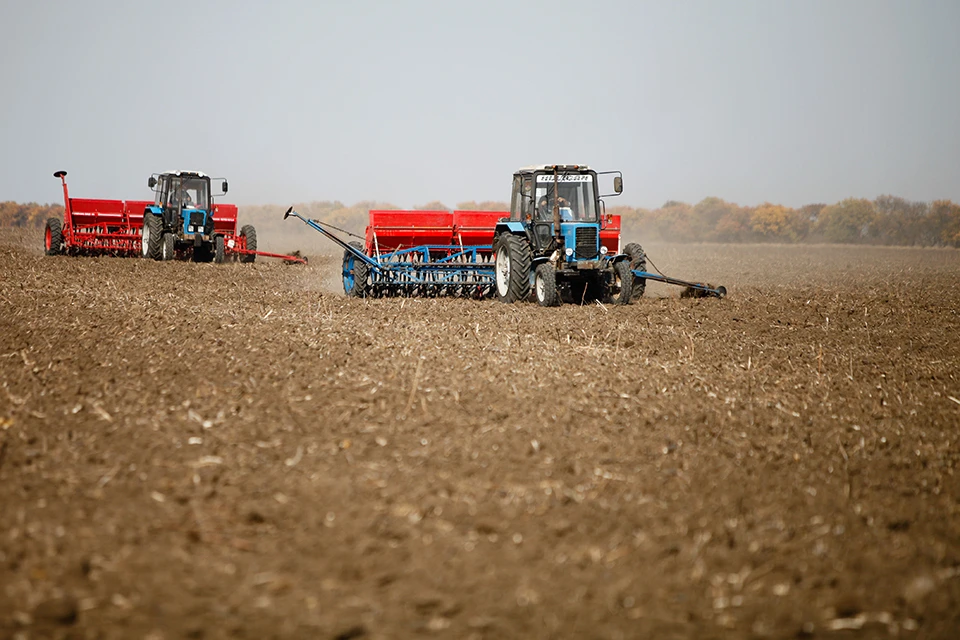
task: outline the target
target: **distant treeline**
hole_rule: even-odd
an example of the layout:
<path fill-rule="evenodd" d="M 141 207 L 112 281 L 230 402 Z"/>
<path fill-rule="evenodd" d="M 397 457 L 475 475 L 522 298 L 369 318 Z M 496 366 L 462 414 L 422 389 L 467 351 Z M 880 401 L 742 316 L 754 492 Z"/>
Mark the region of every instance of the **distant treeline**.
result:
<path fill-rule="evenodd" d="M 0 202 L 0 227 L 43 227 L 47 219 L 53 217 L 62 219 L 64 212 L 64 205 L 30 203 L 22 204 L 10 201 Z"/>
<path fill-rule="evenodd" d="M 765 203 L 755 207 L 744 207 L 716 198 L 707 198 L 695 205 L 672 201 L 655 210 L 611 206 L 607 212 L 620 214 L 623 218 L 624 235 L 678 242 L 771 242 L 786 243 L 809 242 L 871 244 L 919 246 L 960 246 L 960 206 L 948 200 L 941 200 L 930 203 L 908 201 L 900 197 L 885 195 L 873 200 L 850 198 L 832 205 L 812 204 L 795 209 L 776 204 Z"/>
<path fill-rule="evenodd" d="M 960 247 L 960 206 L 946 199 L 930 203 L 909 201 L 899 197 L 885 195 L 873 200 L 850 198 L 832 205 L 812 204 L 797 208 L 768 203 L 753 207 L 742 206 L 712 197 L 693 205 L 672 200 L 655 209 L 610 206 L 606 211 L 622 216 L 623 237 L 640 241 L 658 240 L 674 242 L 770 242 L 787 243 L 810 242 Z M 296 205 L 301 214 L 359 234 L 364 233 L 369 209 L 399 209 L 393 204 L 367 201 L 348 206 L 338 201 L 324 201 Z M 42 227 L 48 217 L 63 217 L 63 206 L 0 202 L 0 226 Z M 241 222 L 249 222 L 269 228 L 281 229 L 284 207 L 275 205 L 240 207 Z M 507 210 L 507 203 L 494 201 L 458 203 L 453 209 L 468 210 Z M 440 202 L 430 202 L 415 209 L 446 210 L 452 209 Z"/>

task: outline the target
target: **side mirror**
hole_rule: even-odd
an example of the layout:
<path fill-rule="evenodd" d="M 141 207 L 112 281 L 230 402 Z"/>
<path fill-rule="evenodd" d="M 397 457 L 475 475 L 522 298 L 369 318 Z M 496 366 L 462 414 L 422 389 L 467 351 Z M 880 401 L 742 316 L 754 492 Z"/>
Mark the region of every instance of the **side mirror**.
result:
<path fill-rule="evenodd" d="M 616 176 L 613 181 L 614 191 L 618 194 L 622 193 L 623 188 L 622 183 L 622 177 Z"/>
<path fill-rule="evenodd" d="M 225 195 L 228 191 L 228 183 L 225 179 L 222 184 L 222 191 Z"/>
<path fill-rule="evenodd" d="M 156 186 L 157 182 L 156 178 L 152 175 L 148 180 L 148 187 L 153 190 L 155 186 Z"/>

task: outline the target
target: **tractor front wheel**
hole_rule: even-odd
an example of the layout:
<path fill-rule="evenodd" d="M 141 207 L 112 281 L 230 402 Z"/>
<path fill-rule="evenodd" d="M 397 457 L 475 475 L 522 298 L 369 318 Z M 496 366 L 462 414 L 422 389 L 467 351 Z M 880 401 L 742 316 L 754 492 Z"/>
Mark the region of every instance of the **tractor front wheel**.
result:
<path fill-rule="evenodd" d="M 221 235 L 216 235 L 214 242 L 214 250 L 213 261 L 217 264 L 222 264 L 225 260 L 225 252 L 224 237 Z"/>
<path fill-rule="evenodd" d="M 501 233 L 494 242 L 496 294 L 499 300 L 506 303 L 512 303 L 518 301 L 524 301 L 530 296 L 530 270 L 532 258 L 530 246 L 526 239 L 507 233 Z"/>
<path fill-rule="evenodd" d="M 160 260 L 165 261 L 173 260 L 175 256 L 175 246 L 176 236 L 172 233 L 164 233 L 162 237 L 161 255 Z"/>
<path fill-rule="evenodd" d="M 345 294 L 350 297 L 364 297 L 367 293 L 369 270 L 369 265 L 362 260 L 357 258 L 351 251 L 345 249 L 343 257 L 342 275 Z M 348 244 L 363 253 L 363 247 L 359 242 L 353 241 Z"/>
<path fill-rule="evenodd" d="M 556 280 L 556 271 L 553 265 L 549 263 L 542 263 L 536 268 L 535 275 L 535 293 L 537 301 L 540 306 L 549 307 L 560 306 L 560 298 L 558 294 Z"/>
<path fill-rule="evenodd" d="M 162 238 L 163 234 L 162 223 L 160 217 L 147 211 L 144 215 L 142 229 L 142 257 L 157 260 L 162 259 Z"/>
<path fill-rule="evenodd" d="M 244 225 L 240 231 L 240 236 L 245 239 L 245 246 L 246 250 L 255 252 L 257 249 L 257 236 L 256 231 L 253 225 Z M 253 263 L 256 258 L 256 253 L 251 253 L 249 254 L 240 254 L 239 259 L 241 263 Z"/>
<path fill-rule="evenodd" d="M 59 219 L 55 218 L 49 218 L 46 223 L 44 239 L 45 247 L 45 254 L 49 256 L 57 255 L 63 252 L 63 240 L 62 225 Z"/>
<path fill-rule="evenodd" d="M 624 305 L 629 304 L 632 298 L 633 283 L 634 279 L 630 263 L 624 259 L 614 265 L 615 281 L 612 287 L 610 298 L 616 305 Z"/>
<path fill-rule="evenodd" d="M 638 271 L 646 271 L 647 265 L 646 257 L 641 245 L 634 243 L 629 243 L 624 248 L 623 253 L 629 256 L 630 260 L 630 269 Z M 634 277 L 632 295 L 634 299 L 640 298 L 644 295 L 646 279 Z"/>

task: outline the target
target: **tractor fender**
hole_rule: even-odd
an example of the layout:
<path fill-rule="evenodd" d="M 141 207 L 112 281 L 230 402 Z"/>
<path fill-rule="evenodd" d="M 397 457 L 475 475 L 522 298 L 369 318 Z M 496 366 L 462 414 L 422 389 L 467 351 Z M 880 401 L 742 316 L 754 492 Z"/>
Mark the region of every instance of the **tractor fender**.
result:
<path fill-rule="evenodd" d="M 162 207 L 154 205 L 148 205 L 144 211 L 144 219 L 148 215 L 154 215 L 160 218 L 162 222 L 162 227 L 169 227 L 169 224 L 163 211 Z"/>
<path fill-rule="evenodd" d="M 543 263 L 546 263 L 550 261 L 551 256 L 547 255 L 533 258 L 532 262 L 531 273 L 535 271 L 537 266 Z"/>
<path fill-rule="evenodd" d="M 495 236 L 504 232 L 508 232 L 517 235 L 526 235 L 527 231 L 522 222 L 518 221 L 508 221 L 506 222 L 498 222 L 495 229 Z"/>
<path fill-rule="evenodd" d="M 611 257 L 608 254 L 607 259 L 611 264 L 615 264 L 624 260 L 630 260 L 630 256 L 626 254 L 616 254 Z"/>

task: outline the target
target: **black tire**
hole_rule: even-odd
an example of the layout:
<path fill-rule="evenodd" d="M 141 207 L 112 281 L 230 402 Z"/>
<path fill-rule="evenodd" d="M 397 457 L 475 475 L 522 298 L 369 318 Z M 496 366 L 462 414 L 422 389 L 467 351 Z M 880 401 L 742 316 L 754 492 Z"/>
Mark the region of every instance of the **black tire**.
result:
<path fill-rule="evenodd" d="M 342 275 L 345 294 L 350 297 L 366 297 L 368 290 L 369 264 L 357 258 L 350 251 L 344 250 Z M 358 241 L 353 241 L 348 244 L 363 253 L 363 247 Z"/>
<path fill-rule="evenodd" d="M 224 237 L 221 235 L 215 235 L 214 242 L 213 261 L 217 264 L 222 264 L 225 260 L 225 254 Z"/>
<path fill-rule="evenodd" d="M 49 256 L 61 254 L 63 251 L 63 240 L 62 225 L 59 219 L 55 218 L 48 218 L 46 224 L 44 237 L 45 249 L 45 254 Z"/>
<path fill-rule="evenodd" d="M 609 297 L 614 304 L 621 305 L 631 304 L 633 284 L 634 279 L 630 263 L 626 260 L 622 260 L 614 265 L 614 270 L 616 277 L 615 282 L 611 289 Z"/>
<path fill-rule="evenodd" d="M 240 236 L 245 238 L 246 245 L 246 249 L 250 251 L 257 251 L 257 236 L 256 231 L 253 225 L 244 225 L 240 231 Z M 241 263 L 253 263 L 256 258 L 256 254 L 240 254 L 239 259 Z"/>
<path fill-rule="evenodd" d="M 540 306 L 549 307 L 559 306 L 561 301 L 557 290 L 556 279 L 556 271 L 553 265 L 549 263 L 542 263 L 535 269 L 535 283 L 534 290 L 537 301 Z"/>
<path fill-rule="evenodd" d="M 623 253 L 630 257 L 630 266 L 632 270 L 646 271 L 647 265 L 646 257 L 641 245 L 634 243 L 630 243 L 625 246 Z M 642 297 L 645 292 L 645 287 L 646 279 L 634 277 L 632 295 L 634 299 Z"/>
<path fill-rule="evenodd" d="M 142 257 L 160 261 L 162 247 L 161 247 L 163 232 L 161 217 L 149 212 L 145 212 L 144 215 L 141 233 Z"/>
<path fill-rule="evenodd" d="M 509 233 L 502 233 L 495 241 L 493 246 L 495 274 L 495 285 L 496 295 L 499 300 L 506 303 L 510 303 L 527 300 L 530 295 L 530 271 L 532 259 L 531 249 L 527 240 Z"/>
<path fill-rule="evenodd" d="M 161 254 L 160 261 L 169 261 L 175 259 L 175 246 L 176 236 L 172 233 L 166 233 L 162 235 L 161 250 Z"/>

